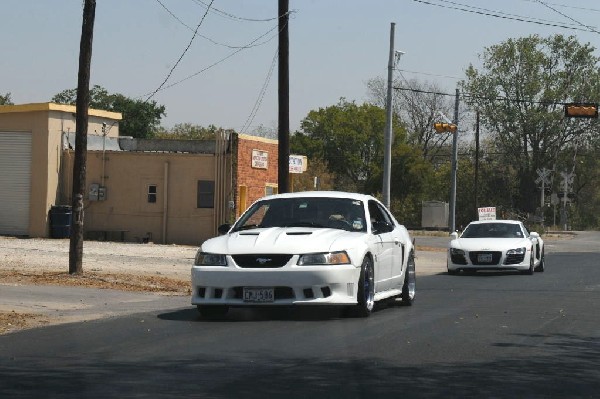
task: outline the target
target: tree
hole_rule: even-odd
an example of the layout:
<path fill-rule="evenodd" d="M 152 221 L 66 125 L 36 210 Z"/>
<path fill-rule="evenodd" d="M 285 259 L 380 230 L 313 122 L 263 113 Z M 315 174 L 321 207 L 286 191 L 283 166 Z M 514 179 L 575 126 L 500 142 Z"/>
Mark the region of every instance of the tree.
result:
<path fill-rule="evenodd" d="M 438 93 L 442 91 L 437 85 L 426 82 L 422 83 L 417 80 L 411 80 L 403 84 L 398 79 L 392 84 L 395 88 L 393 96 L 393 111 L 397 118 L 403 122 L 407 132 L 407 142 L 420 148 L 423 158 L 430 160 L 439 154 L 441 148 L 450 141 L 450 135 L 436 133 L 432 126 L 436 122 L 443 121 L 440 112 L 451 118 L 454 111 L 453 98 Z M 381 107 L 385 107 L 387 95 L 387 81 L 382 78 L 368 80 L 367 85 L 370 99 L 373 104 Z"/>
<path fill-rule="evenodd" d="M 125 136 L 131 136 L 137 138 L 152 138 L 159 128 L 161 118 L 166 115 L 164 106 L 156 104 L 156 101 L 145 101 L 133 99 L 120 94 L 110 94 L 107 90 L 100 86 L 94 85 L 90 92 L 90 107 L 93 108 L 122 113 L 123 119 L 120 123 L 120 135 Z M 55 95 L 51 101 L 56 103 L 73 105 L 76 101 L 76 89 L 67 89 Z"/>
<path fill-rule="evenodd" d="M 221 128 L 217 128 L 214 124 L 207 127 L 190 123 L 175 124 L 172 129 L 160 128 L 154 136 L 154 138 L 167 139 L 176 139 L 199 140 L 214 139 L 216 133 L 225 130 Z"/>
<path fill-rule="evenodd" d="M 546 38 L 533 35 L 528 37 L 509 40 L 485 49 L 482 58 L 483 63 L 480 71 L 471 64 L 466 71 L 466 80 L 460 84 L 470 105 L 480 111 L 483 123 L 493 136 L 495 151 L 502 154 L 503 162 L 516 167 L 518 193 L 515 199 L 515 206 L 522 211 L 533 212 L 539 203 L 539 194 L 535 183 L 536 169 L 544 167 L 557 170 L 556 161 L 563 151 L 598 134 L 599 126 L 590 120 L 564 118 L 562 104 L 566 102 L 598 102 L 600 95 L 600 72 L 598 68 L 599 58 L 593 55 L 595 49 L 589 44 L 582 45 L 575 38 L 556 35 Z"/>
<path fill-rule="evenodd" d="M 11 94 L 10 92 L 3 95 L 0 94 L 0 105 L 14 105 L 11 99 Z"/>
<path fill-rule="evenodd" d="M 336 176 L 335 188 L 361 192 L 365 190 L 370 180 L 375 176 L 379 176 L 383 162 L 383 134 L 385 126 L 385 111 L 379 107 L 369 104 L 358 105 L 353 102 L 349 102 L 342 98 L 337 105 L 321 108 L 317 111 L 310 111 L 308 115 L 301 123 L 301 129 L 290 138 L 290 147 L 292 152 L 306 155 L 311 159 L 317 158 L 325 160 L 329 171 Z M 403 139 L 399 123 L 394 121 L 396 139 Z"/>

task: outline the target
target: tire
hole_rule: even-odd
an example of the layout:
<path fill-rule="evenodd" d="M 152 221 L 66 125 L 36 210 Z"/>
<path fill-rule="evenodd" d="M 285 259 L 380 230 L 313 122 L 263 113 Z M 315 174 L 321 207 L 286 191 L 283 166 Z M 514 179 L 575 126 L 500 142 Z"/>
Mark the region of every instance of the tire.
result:
<path fill-rule="evenodd" d="M 523 274 L 528 275 L 533 275 L 534 273 L 534 256 L 532 253 L 530 260 L 530 265 L 528 269 L 524 271 L 520 272 Z"/>
<path fill-rule="evenodd" d="M 363 260 L 358 284 L 357 303 L 352 310 L 352 314 L 357 317 L 368 317 L 372 313 L 375 304 L 374 299 L 375 290 L 374 285 L 374 267 L 373 262 L 367 255 Z"/>
<path fill-rule="evenodd" d="M 210 319 L 217 319 L 226 316 L 229 310 L 229 306 L 223 305 L 198 305 L 197 308 L 203 318 Z"/>
<path fill-rule="evenodd" d="M 447 269 L 447 273 L 450 275 L 457 275 L 459 271 L 457 270 L 455 270 Z"/>
<path fill-rule="evenodd" d="M 416 293 L 416 267 L 414 257 L 412 253 L 409 256 L 408 262 L 401 294 L 400 296 L 401 300 L 401 305 L 406 306 L 411 306 L 414 301 Z"/>
<path fill-rule="evenodd" d="M 540 262 L 536 268 L 535 269 L 536 272 L 544 272 L 545 268 L 545 259 L 544 250 L 542 250 L 542 252 Z"/>

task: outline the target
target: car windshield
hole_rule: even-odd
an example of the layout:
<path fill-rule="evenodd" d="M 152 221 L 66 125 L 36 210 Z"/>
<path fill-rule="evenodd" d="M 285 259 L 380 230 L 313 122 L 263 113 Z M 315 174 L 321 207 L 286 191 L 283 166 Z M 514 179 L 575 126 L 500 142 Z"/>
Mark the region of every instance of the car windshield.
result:
<path fill-rule="evenodd" d="M 504 223 L 482 223 L 480 224 L 471 224 L 466 228 L 460 238 L 523 238 L 523 232 L 518 224 Z"/>
<path fill-rule="evenodd" d="M 233 231 L 246 230 L 256 228 L 285 227 L 301 227 L 332 228 L 350 231 L 366 231 L 365 214 L 362 201 L 347 198 L 303 197 L 301 198 L 276 198 L 257 202 L 246 212 L 234 226 Z"/>

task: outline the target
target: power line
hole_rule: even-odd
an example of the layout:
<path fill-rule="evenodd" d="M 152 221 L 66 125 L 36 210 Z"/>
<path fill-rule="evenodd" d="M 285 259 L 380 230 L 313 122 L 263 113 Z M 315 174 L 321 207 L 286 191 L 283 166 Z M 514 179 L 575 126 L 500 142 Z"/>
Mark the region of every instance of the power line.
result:
<path fill-rule="evenodd" d="M 242 133 L 249 128 L 255 117 L 261 105 L 265 95 L 266 91 L 271 79 L 274 68 L 277 62 L 278 56 L 278 48 L 275 53 L 269 70 L 258 97 L 244 125 L 240 131 Z"/>
<path fill-rule="evenodd" d="M 579 10 L 596 12 L 600 12 L 600 9 L 581 7 L 569 5 L 554 3 L 546 3 L 555 6 Z M 538 0 L 522 0 L 522 1 L 535 3 Z"/>
<path fill-rule="evenodd" d="M 195 30 L 193 35 L 188 44 L 177 61 L 173 66 L 167 75 L 164 80 L 154 92 L 146 98 L 146 102 L 156 94 L 166 83 L 189 49 L 195 38 L 198 30 L 202 24 L 205 19 L 212 4 L 215 0 L 211 0 L 211 2 L 206 11 L 202 17 Z"/>
<path fill-rule="evenodd" d="M 580 31 L 589 32 L 589 29 L 584 29 L 568 25 L 557 23 L 552 23 L 534 20 L 528 17 L 517 16 L 501 15 L 499 13 L 492 11 L 484 11 L 472 10 L 465 8 L 458 7 L 435 3 L 430 2 L 432 1 L 420 0 L 411 0 L 414 2 L 420 3 L 432 6 L 472 13 L 492 17 L 536 24 L 546 26 L 556 27 Z M 463 7 L 469 7 L 464 5 L 463 5 Z"/>
<path fill-rule="evenodd" d="M 430 73 L 417 71 L 413 71 L 404 69 L 397 69 L 397 71 L 423 75 L 437 77 L 459 80 L 463 79 L 462 77 L 458 77 L 454 76 L 437 74 Z"/>
<path fill-rule="evenodd" d="M 595 33 L 600 33 L 592 27 L 584 24 L 563 13 L 552 7 L 546 3 L 540 0 L 537 0 L 537 4 L 538 3 L 548 8 L 562 16 L 586 28 Z"/>
<path fill-rule="evenodd" d="M 242 21 L 257 22 L 265 22 L 277 20 L 282 16 L 277 17 L 261 19 L 247 18 L 240 17 L 226 12 L 213 7 L 211 10 L 212 0 L 210 6 L 200 0 L 192 0 L 197 4 L 207 9 L 207 12 L 210 8 L 210 11 L 222 17 L 228 18 L 234 20 Z M 291 11 L 287 14 L 289 14 L 293 11 Z"/>
<path fill-rule="evenodd" d="M 249 43 L 248 45 L 241 48 L 237 49 L 228 55 L 217 61 L 211 64 L 199 71 L 171 84 L 161 87 L 154 92 L 150 97 L 157 93 L 158 91 L 162 91 L 180 84 L 196 76 L 201 74 L 225 61 L 245 49 L 252 47 L 252 45 L 261 39 L 266 36 L 274 30 L 278 28 L 276 24 L 272 29 L 261 35 Z M 278 35 L 275 35 L 268 40 L 270 40 Z M 146 94 L 141 97 L 147 96 Z"/>

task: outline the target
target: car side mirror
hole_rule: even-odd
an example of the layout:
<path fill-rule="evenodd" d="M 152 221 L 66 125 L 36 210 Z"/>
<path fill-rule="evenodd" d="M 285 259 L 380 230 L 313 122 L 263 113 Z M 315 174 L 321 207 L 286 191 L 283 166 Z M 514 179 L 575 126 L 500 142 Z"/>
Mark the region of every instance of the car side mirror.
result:
<path fill-rule="evenodd" d="M 458 238 L 458 232 L 452 232 L 450 235 L 451 239 L 454 240 Z"/>
<path fill-rule="evenodd" d="M 538 238 L 541 236 L 536 232 L 530 232 L 530 237 L 534 238 Z"/>
<path fill-rule="evenodd" d="M 230 224 L 223 224 L 219 226 L 217 230 L 219 235 L 225 235 L 230 230 L 231 226 Z"/>

